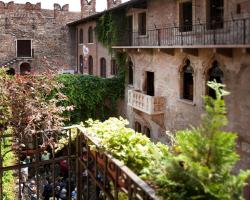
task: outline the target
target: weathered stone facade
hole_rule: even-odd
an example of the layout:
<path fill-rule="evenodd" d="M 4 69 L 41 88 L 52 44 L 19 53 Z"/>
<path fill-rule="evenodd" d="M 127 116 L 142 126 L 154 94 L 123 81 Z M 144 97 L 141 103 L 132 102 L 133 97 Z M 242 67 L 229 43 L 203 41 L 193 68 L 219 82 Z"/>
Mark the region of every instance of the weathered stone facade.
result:
<path fill-rule="evenodd" d="M 54 10 L 41 9 L 41 3 L 33 4 L 29 3 L 23 4 L 16 4 L 13 2 L 5 3 L 0 1 L 0 65 L 8 62 L 14 60 L 11 64 L 11 67 L 15 68 L 16 73 L 19 73 L 21 63 L 28 63 L 31 67 L 31 71 L 42 71 L 50 69 L 52 70 L 73 69 L 75 68 L 75 43 L 75 35 L 74 31 L 69 29 L 66 23 L 79 19 L 81 14 L 77 12 L 69 12 L 69 5 L 60 6 L 59 4 L 54 4 Z M 22 39 L 31 40 L 33 53 L 32 57 L 26 58 L 16 58 L 16 40 Z"/>
<path fill-rule="evenodd" d="M 230 0 L 224 1 L 223 20 L 230 21 L 236 20 L 237 24 L 226 25 L 215 32 L 206 27 L 203 29 L 195 28 L 195 25 L 208 22 L 207 1 L 203 0 L 182 1 L 174 0 L 147 0 L 147 8 L 131 8 L 127 11 L 127 15 L 132 17 L 133 27 L 133 39 L 131 44 L 126 43 L 125 45 L 119 44 L 115 49 L 126 51 L 130 57 L 133 64 L 133 70 L 134 84 L 127 86 L 126 98 L 127 106 L 127 116 L 133 128 L 139 123 L 141 126 L 140 130 L 143 132 L 149 128 L 151 133 L 151 139 L 154 141 L 162 141 L 167 142 L 166 131 L 173 132 L 177 130 L 184 129 L 190 126 L 199 124 L 201 115 L 204 111 L 204 104 L 202 96 L 206 95 L 208 90 L 206 85 L 209 69 L 211 69 L 214 61 L 217 61 L 219 67 L 223 72 L 223 77 L 222 82 L 227 85 L 227 89 L 231 92 L 231 95 L 225 98 L 228 110 L 229 124 L 226 129 L 238 133 L 239 137 L 238 142 L 238 150 L 241 156 L 241 160 L 237 168 L 250 168 L 250 91 L 249 87 L 250 81 L 249 77 L 250 69 L 250 46 L 249 33 L 250 1 L 234 0 Z M 190 60 L 193 71 L 193 100 L 186 100 L 182 98 L 183 82 L 182 71 L 186 60 Z M 193 30 L 180 32 L 181 28 L 177 28 L 180 24 L 180 2 L 192 2 L 192 20 Z M 161 114 L 147 114 L 148 110 L 145 105 L 154 107 L 152 98 L 165 97 L 165 103 Z M 154 97 L 147 95 L 147 90 L 145 86 L 147 81 L 147 72 L 154 72 Z M 135 35 L 134 33 L 139 31 L 139 14 L 144 12 L 146 13 L 146 29 L 152 31 L 147 31 L 145 35 Z M 237 22 L 237 19 L 243 19 L 246 23 L 241 27 L 241 21 Z M 246 31 L 243 34 L 241 31 L 244 27 Z M 135 91 L 132 96 L 128 91 Z M 212 33 L 216 34 L 215 37 L 210 37 Z M 164 37 L 165 41 L 160 37 Z M 168 40 L 170 38 L 175 41 Z M 244 43 L 240 41 L 244 39 Z M 170 34 L 166 36 L 163 34 Z"/>

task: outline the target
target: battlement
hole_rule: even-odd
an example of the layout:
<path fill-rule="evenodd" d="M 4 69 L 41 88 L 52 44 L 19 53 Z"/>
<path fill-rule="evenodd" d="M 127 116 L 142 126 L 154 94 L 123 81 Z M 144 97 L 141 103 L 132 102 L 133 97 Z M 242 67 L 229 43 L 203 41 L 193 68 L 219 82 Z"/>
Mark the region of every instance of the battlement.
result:
<path fill-rule="evenodd" d="M 95 13 L 96 11 L 96 0 L 81 0 L 81 10 L 82 18 L 85 17 L 89 16 L 90 15 Z"/>
<path fill-rule="evenodd" d="M 114 7 L 122 3 L 122 1 L 120 0 L 107 0 L 107 8 L 109 9 Z"/>
<path fill-rule="evenodd" d="M 7 3 L 0 1 L 0 10 L 11 11 L 18 10 L 35 11 L 40 11 L 42 10 L 40 2 L 35 4 L 29 3 L 31 2 L 26 2 L 25 4 L 15 3 L 13 2 L 15 1 L 11 1 Z M 54 11 L 60 12 L 59 11 L 69 12 L 69 4 L 62 5 L 55 3 L 54 5 Z M 51 9 L 52 10 L 53 12 L 53 9 Z"/>

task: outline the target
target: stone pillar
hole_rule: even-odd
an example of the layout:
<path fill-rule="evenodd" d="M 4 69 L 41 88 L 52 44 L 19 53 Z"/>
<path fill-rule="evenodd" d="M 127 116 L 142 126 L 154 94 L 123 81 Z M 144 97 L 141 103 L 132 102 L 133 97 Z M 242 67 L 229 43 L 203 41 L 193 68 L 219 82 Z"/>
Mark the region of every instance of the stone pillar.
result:
<path fill-rule="evenodd" d="M 122 1 L 120 0 L 107 0 L 107 8 L 109 9 L 114 7 L 122 3 Z"/>
<path fill-rule="evenodd" d="M 96 11 L 96 0 L 81 0 L 81 17 L 83 18 L 95 13 Z"/>

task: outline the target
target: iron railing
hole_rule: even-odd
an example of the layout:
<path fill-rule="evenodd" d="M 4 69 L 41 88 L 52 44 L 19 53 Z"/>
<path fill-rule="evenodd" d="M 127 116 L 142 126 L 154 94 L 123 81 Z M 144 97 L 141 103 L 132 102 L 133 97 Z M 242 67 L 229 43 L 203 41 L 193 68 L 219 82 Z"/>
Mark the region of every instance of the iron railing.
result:
<path fill-rule="evenodd" d="M 221 22 L 205 23 L 200 23 L 188 26 L 176 26 L 163 28 L 159 28 L 147 30 L 145 35 L 140 35 L 139 32 L 124 32 L 115 46 L 147 46 L 145 47 L 152 46 L 202 46 L 216 46 L 224 45 L 222 46 L 237 45 L 250 45 L 250 18 L 245 19 L 240 19 L 228 21 Z"/>
<path fill-rule="evenodd" d="M 77 187 L 77 200 L 103 200 L 101 199 L 117 200 L 121 199 L 121 195 L 125 195 L 127 200 L 151 200 L 156 199 L 154 191 L 147 183 L 142 180 L 122 163 L 114 158 L 110 155 L 100 150 L 98 144 L 86 133 L 84 129 L 79 126 L 72 126 L 59 131 L 47 131 L 41 134 L 37 134 L 31 141 L 33 147 L 24 149 L 20 147 L 16 148 L 14 144 L 16 139 L 11 135 L 3 135 L 1 132 L 0 143 L 0 199 L 3 199 L 3 177 L 6 172 L 11 172 L 15 175 L 16 193 L 16 199 L 20 200 L 27 199 L 31 199 L 31 195 L 35 195 L 36 199 L 43 199 L 43 187 L 45 176 L 49 176 L 53 187 L 52 198 L 54 200 L 57 198 L 56 189 L 58 178 L 60 175 L 60 161 L 67 161 L 68 171 L 66 182 L 67 199 L 71 200 L 71 192 Z M 41 160 L 41 154 L 49 144 L 52 156 L 50 160 Z M 16 161 L 10 165 L 4 164 L 7 154 L 11 151 L 15 153 Z M 33 158 L 32 162 L 26 164 L 22 163 L 22 156 L 27 156 L 28 154 Z M 58 154 L 55 151 L 57 147 L 66 142 L 70 144 L 65 146 Z M 7 140 L 12 143 L 9 147 L 9 150 L 3 154 L 2 147 L 6 147 Z M 28 169 L 29 175 L 24 181 L 23 173 L 24 169 Z M 44 166 L 49 165 L 50 172 L 44 174 Z M 36 190 L 32 190 L 30 184 L 33 179 Z M 92 150 L 92 145 L 96 145 L 96 151 Z M 61 138 L 65 141 L 60 144 Z"/>

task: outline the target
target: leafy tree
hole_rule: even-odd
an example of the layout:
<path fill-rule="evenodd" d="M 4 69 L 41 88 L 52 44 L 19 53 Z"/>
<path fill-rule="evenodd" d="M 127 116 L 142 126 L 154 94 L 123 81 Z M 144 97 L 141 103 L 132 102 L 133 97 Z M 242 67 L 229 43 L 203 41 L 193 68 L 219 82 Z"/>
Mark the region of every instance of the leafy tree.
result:
<path fill-rule="evenodd" d="M 202 122 L 200 126 L 177 132 L 174 138 L 174 144 L 171 149 L 172 154 L 164 158 L 153 160 L 150 166 L 148 177 L 151 180 L 159 187 L 158 193 L 166 199 L 184 200 L 182 199 L 237 200 L 243 199 L 242 194 L 242 190 L 245 184 L 246 179 L 250 176 L 250 171 L 240 171 L 237 175 L 232 173 L 235 165 L 239 158 L 235 151 L 236 143 L 236 134 L 234 133 L 224 131 L 223 128 L 227 125 L 226 108 L 223 96 L 230 94 L 224 90 L 225 85 L 219 84 L 220 83 L 209 82 L 208 85 L 215 90 L 217 99 L 208 96 L 204 97 L 206 114 L 202 118 Z"/>

